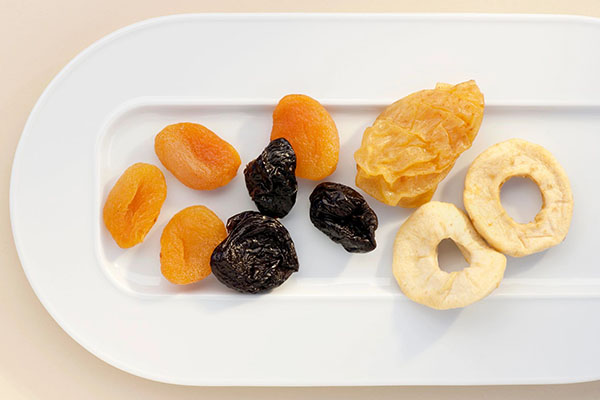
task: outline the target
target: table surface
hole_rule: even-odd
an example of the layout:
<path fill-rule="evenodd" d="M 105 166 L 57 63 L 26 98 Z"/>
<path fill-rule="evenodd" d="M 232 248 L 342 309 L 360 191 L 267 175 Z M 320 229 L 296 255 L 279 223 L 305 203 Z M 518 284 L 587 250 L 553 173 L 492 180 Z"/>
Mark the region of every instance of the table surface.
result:
<path fill-rule="evenodd" d="M 412 387 L 304 388 L 243 388 L 185 387 L 152 382 L 123 372 L 105 363 L 83 349 L 59 327 L 40 304 L 28 283 L 18 260 L 10 229 L 8 199 L 9 180 L 13 155 L 28 114 L 45 87 L 70 59 L 97 39 L 119 28 L 141 20 L 162 15 L 196 12 L 500 12 L 577 14 L 600 17 L 600 3 L 596 0 L 516 0 L 494 1 L 466 0 L 369 0 L 288 0 L 222 0 L 218 2 L 207 0 L 132 0 L 124 2 L 119 0 L 0 0 L 0 122 L 0 264 L 2 275 L 0 282 L 0 316 L 3 322 L 0 331 L 0 399 L 122 399 L 205 398 L 232 399 L 243 398 L 277 399 L 281 398 L 348 399 L 376 398 L 383 399 L 411 398 L 420 399 L 493 399 L 600 398 L 600 381 L 580 384 L 549 386 Z"/>

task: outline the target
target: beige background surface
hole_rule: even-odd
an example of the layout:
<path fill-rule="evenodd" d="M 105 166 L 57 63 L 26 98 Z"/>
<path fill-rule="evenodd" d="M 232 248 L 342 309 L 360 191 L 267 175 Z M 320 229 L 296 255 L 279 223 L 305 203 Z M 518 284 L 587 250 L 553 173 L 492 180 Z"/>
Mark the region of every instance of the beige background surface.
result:
<path fill-rule="evenodd" d="M 127 374 L 99 360 L 77 344 L 55 323 L 36 298 L 23 273 L 15 250 L 10 228 L 8 202 L 9 178 L 14 151 L 26 119 L 37 99 L 49 82 L 71 58 L 93 42 L 116 29 L 141 20 L 161 15 L 192 12 L 318 11 L 375 12 L 506 12 L 579 14 L 600 17 L 600 1 L 596 0 L 487 0 L 432 0 L 426 1 L 404 0 L 335 0 L 256 0 L 250 1 L 166 0 L 0 0 L 0 300 L 0 399 L 153 399 L 172 398 L 183 399 L 200 398 L 237 399 L 241 398 L 272 399 L 372 399 L 412 398 L 417 399 L 518 399 L 575 398 L 600 399 L 600 382 L 554 386 L 459 387 L 295 388 L 234 388 L 182 387 L 153 382 Z"/>

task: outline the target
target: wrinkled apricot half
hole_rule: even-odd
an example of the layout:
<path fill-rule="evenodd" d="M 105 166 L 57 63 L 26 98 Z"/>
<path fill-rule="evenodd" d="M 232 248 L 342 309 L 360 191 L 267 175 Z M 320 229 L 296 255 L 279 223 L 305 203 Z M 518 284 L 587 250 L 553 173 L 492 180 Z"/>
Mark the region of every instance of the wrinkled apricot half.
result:
<path fill-rule="evenodd" d="M 161 271 L 164 277 L 171 282 L 177 284 L 188 284 L 199 281 L 211 274 L 210 259 L 214 248 L 226 238 L 227 234 L 224 223 L 219 219 L 217 215 L 205 206 L 190 206 L 175 214 L 165 227 L 161 237 L 161 249 L 160 253 Z"/>
<path fill-rule="evenodd" d="M 271 140 L 283 137 L 289 141 L 296 154 L 297 159 L 296 176 L 313 180 L 321 180 L 334 172 L 338 162 L 340 146 L 338 132 L 332 117 L 320 103 L 311 97 L 304 95 L 292 94 L 282 98 L 273 112 L 273 125 L 271 135 Z"/>
<path fill-rule="evenodd" d="M 103 213 L 104 222 L 116 243 L 122 248 L 129 248 L 142 242 L 156 221 L 167 194 L 167 189 L 164 175 L 156 166 L 144 163 L 136 163 L 128 168 L 117 181 L 109 193 L 104 206 Z"/>
<path fill-rule="evenodd" d="M 211 190 L 225 185 L 234 178 L 241 163 L 239 155 L 233 146 L 205 127 L 194 123 L 177 123 L 166 127 L 155 136 L 155 151 L 162 164 L 181 182 L 192 189 L 203 190 Z"/>

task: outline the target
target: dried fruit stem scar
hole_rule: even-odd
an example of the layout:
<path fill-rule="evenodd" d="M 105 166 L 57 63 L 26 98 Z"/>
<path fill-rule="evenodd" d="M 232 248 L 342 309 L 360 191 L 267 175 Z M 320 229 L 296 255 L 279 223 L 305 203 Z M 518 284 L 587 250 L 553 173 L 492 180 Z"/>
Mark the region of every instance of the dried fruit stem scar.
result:
<path fill-rule="evenodd" d="M 566 237 L 571 221 L 573 206 L 573 198 L 568 178 L 564 170 L 552 154 L 541 146 L 519 139 L 512 139 L 494 145 L 479 155 L 470 166 L 465 180 L 464 203 L 470 217 L 476 229 L 492 247 L 510 256 L 520 257 L 544 250 L 559 243 Z M 544 202 L 542 208 L 533 221 L 524 224 L 515 222 L 506 212 L 500 203 L 500 189 L 506 181 L 515 176 L 528 177 L 538 185 Z"/>
<path fill-rule="evenodd" d="M 503 277 L 506 264 L 506 257 L 489 247 L 476 231 L 467 216 L 453 204 L 438 202 L 429 202 L 417 209 L 404 223 L 400 228 L 395 239 L 393 258 L 393 273 L 403 293 L 413 301 L 437 309 L 447 309 L 463 307 L 479 300 L 491 293 L 499 284 Z M 440 269 L 438 263 L 438 246 L 441 241 L 448 238 L 452 239 L 457 245 L 470 265 L 465 269 L 448 273 Z"/>

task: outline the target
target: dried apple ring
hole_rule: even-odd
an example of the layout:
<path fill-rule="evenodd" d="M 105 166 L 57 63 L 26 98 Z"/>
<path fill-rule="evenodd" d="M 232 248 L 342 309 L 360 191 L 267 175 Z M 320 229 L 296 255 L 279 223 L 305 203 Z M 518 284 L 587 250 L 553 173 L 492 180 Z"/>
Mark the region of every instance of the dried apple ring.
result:
<path fill-rule="evenodd" d="M 415 302 L 437 309 L 447 309 L 463 307 L 482 299 L 493 291 L 500 283 L 503 277 L 506 264 L 506 257 L 488 246 L 475 230 L 468 217 L 453 204 L 440 202 L 428 202 L 416 210 L 404 223 L 400 228 L 395 239 L 393 257 L 393 272 L 398 284 L 405 295 Z M 448 238 L 453 239 L 469 264 L 465 269 L 448 273 L 440 269 L 438 263 L 438 246 L 441 241 Z"/>
<path fill-rule="evenodd" d="M 563 168 L 552 154 L 542 146 L 519 139 L 513 139 L 497 144 L 487 149 L 474 160 L 469 169 L 465 180 L 464 203 L 468 213 L 476 229 L 492 247 L 510 256 L 521 257 L 544 250 L 561 242 L 566 236 L 571 222 L 573 207 L 573 196 L 568 178 Z M 537 184 L 542 195 L 543 206 L 532 222 L 527 223 L 518 223 L 511 218 L 504 209 L 500 200 L 500 189 L 505 182 L 515 176 L 529 178 Z"/>

